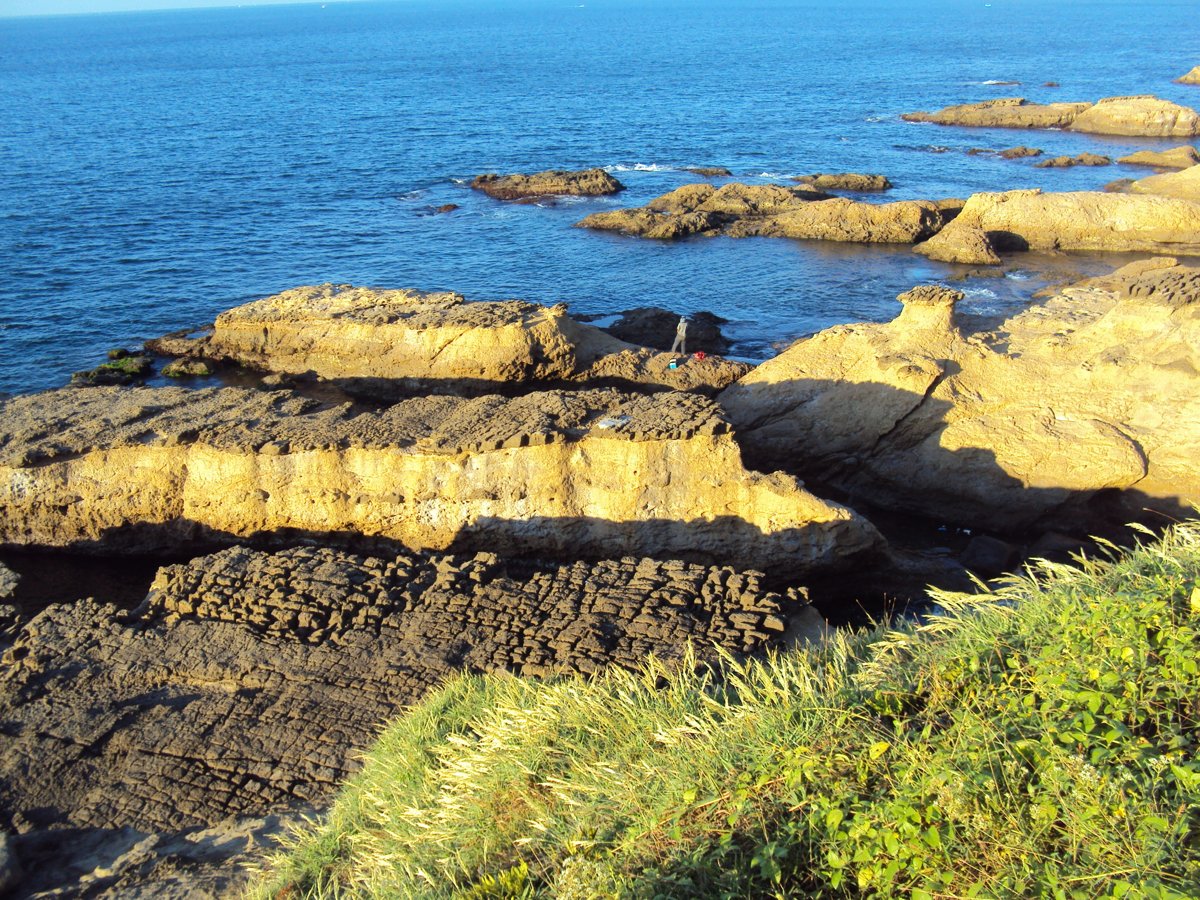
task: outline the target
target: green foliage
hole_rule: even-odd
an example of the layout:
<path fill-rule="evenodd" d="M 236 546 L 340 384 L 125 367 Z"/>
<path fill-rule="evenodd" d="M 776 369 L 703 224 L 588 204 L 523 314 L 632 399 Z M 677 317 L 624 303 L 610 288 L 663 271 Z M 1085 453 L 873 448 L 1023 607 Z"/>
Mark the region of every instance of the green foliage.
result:
<path fill-rule="evenodd" d="M 275 865 L 258 896 L 300 896 L 473 897 L 932 897 L 1163 898 L 1200 896 L 1200 525 L 1179 526 L 1157 543 L 1072 567 L 1044 564 L 979 595 L 935 595 L 940 611 L 917 626 L 835 638 L 822 648 L 745 663 L 726 659 L 719 677 L 686 661 L 671 671 L 652 660 L 640 676 L 613 670 L 595 678 L 532 682 L 504 676 L 459 679 L 389 727 L 323 823 L 313 825 Z"/>

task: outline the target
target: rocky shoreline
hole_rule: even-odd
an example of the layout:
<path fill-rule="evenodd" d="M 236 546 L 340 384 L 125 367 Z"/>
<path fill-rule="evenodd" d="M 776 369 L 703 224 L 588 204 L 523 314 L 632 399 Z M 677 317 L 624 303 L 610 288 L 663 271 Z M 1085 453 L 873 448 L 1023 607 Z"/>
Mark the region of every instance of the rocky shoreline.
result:
<path fill-rule="evenodd" d="M 673 312 L 636 310 L 618 336 L 571 316 L 566 305 L 470 301 L 459 294 L 327 285 L 298 288 L 224 312 L 206 330 L 151 341 L 145 353 L 177 359 L 181 386 L 78 386 L 8 399 L 0 405 L 0 541 L 6 548 L 173 557 L 133 609 L 95 599 L 22 606 L 17 576 L 0 567 L 0 734 L 0 859 L 15 860 L 8 882 L 20 896 L 151 896 L 184 884 L 223 897 L 248 877 L 237 861 L 328 801 L 383 723 L 457 672 L 506 672 L 534 679 L 640 665 L 648 655 L 677 660 L 690 640 L 706 664 L 814 641 L 868 583 L 882 593 L 908 583 L 961 587 L 1091 534 L 1184 514 L 1200 485 L 1200 267 L 1166 254 L 1200 255 L 1200 166 L 1180 147 L 1156 167 L 1180 169 L 1133 182 L 1128 193 L 1013 191 L 953 199 L 868 203 L 825 193 L 888 190 L 883 175 L 812 175 L 793 185 L 687 184 L 641 207 L 592 214 L 578 225 L 664 240 L 711 234 L 907 244 L 933 259 L 995 267 L 1028 250 L 1157 254 L 1043 293 L 1012 317 L 977 314 L 961 291 L 928 283 L 903 293 L 893 322 L 837 326 L 800 340 L 756 368 L 706 351 L 655 350 L 634 323 L 661 331 Z M 1033 122 L 1082 130 L 1155 118 L 1154 98 L 1110 98 L 1093 105 L 997 101 L 932 121 L 957 124 Z M 478 178 L 472 186 L 505 203 L 564 193 L 608 195 L 622 187 L 602 170 Z M 974 537 L 962 555 L 917 553 L 872 517 L 925 515 Z M 187 382 L 210 372 L 237 373 L 237 385 Z M 724 346 L 710 316 L 703 347 Z M 1172 111 L 1169 135 L 1192 120 Z"/>

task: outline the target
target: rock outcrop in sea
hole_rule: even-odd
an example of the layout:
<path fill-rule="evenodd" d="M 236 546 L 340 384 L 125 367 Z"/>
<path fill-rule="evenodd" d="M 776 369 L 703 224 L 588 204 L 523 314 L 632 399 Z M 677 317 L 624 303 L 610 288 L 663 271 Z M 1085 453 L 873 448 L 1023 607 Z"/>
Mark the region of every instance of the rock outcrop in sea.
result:
<path fill-rule="evenodd" d="M 834 197 L 810 188 L 732 183 L 718 188 L 708 184 L 689 184 L 657 198 L 643 207 L 595 213 L 577 223 L 578 227 L 618 231 L 635 236 L 659 239 L 676 239 L 698 234 L 738 237 L 760 236 L 877 243 L 914 243 L 930 237 L 948 222 L 958 209 L 955 202 L 909 201 L 875 204 Z"/>
<path fill-rule="evenodd" d="M 1192 85 L 1200 85 L 1200 65 L 1194 67 L 1188 72 L 1176 79 L 1176 83 Z"/>
<path fill-rule="evenodd" d="M 524 301 L 468 302 L 458 293 L 376 289 L 330 284 L 293 289 L 234 308 L 218 316 L 210 331 L 198 337 L 177 337 L 149 342 L 155 351 L 169 355 L 228 362 L 265 372 L 313 376 L 357 394 L 387 399 L 433 392 L 466 395 L 558 385 L 614 384 L 632 387 L 716 392 L 741 376 L 750 368 L 746 364 L 711 357 L 671 368 L 672 356 L 619 340 L 599 329 L 576 321 L 567 314 L 566 305 L 547 307 Z"/>
<path fill-rule="evenodd" d="M 1008 98 L 951 106 L 936 112 L 915 112 L 902 115 L 906 121 L 962 126 L 1000 128 L 1050 128 L 1096 134 L 1159 137 L 1187 137 L 1200 135 L 1200 115 L 1193 109 L 1148 95 L 1103 98 L 1095 102 L 1064 102 L 1045 104 L 1030 103 L 1023 98 Z"/>
<path fill-rule="evenodd" d="M 1161 151 L 1141 150 L 1117 159 L 1120 164 L 1147 166 L 1168 169 L 1181 169 L 1200 164 L 1200 154 L 1190 145 L 1184 145 L 1179 147 Z"/>
<path fill-rule="evenodd" d="M 1090 250 L 1193 254 L 1200 253 L 1200 203 L 1163 196 L 1093 192 L 1046 192 L 1034 189 L 972 195 L 954 220 L 942 232 L 941 239 L 954 242 L 967 230 L 984 232 L 997 250 Z"/>
<path fill-rule="evenodd" d="M 955 309 L 963 294 L 940 286 L 921 286 L 900 296 L 904 311 L 891 323 L 838 326 L 799 342 L 722 393 L 719 398 L 752 465 L 777 467 L 836 486 L 852 498 L 904 512 L 920 511 L 963 525 L 1010 532 L 1054 522 L 1094 523 L 1110 513 L 1121 523 L 1148 507 L 1178 515 L 1200 495 L 1200 377 L 1196 349 L 1200 344 L 1200 271 L 1165 258 L 1130 264 L 1109 276 L 1076 284 L 1002 323 L 973 332 Z"/>
<path fill-rule="evenodd" d="M 889 179 L 882 175 L 854 173 L 818 173 L 794 178 L 796 182 L 822 191 L 835 190 L 858 192 L 875 192 L 889 190 L 893 186 Z"/>
<path fill-rule="evenodd" d="M 624 185 L 602 168 L 594 168 L 580 171 L 551 170 L 530 174 L 481 174 L 471 181 L 470 186 L 495 199 L 508 201 L 535 200 L 542 197 L 558 195 L 585 196 L 603 196 L 616 193 L 624 189 Z"/>

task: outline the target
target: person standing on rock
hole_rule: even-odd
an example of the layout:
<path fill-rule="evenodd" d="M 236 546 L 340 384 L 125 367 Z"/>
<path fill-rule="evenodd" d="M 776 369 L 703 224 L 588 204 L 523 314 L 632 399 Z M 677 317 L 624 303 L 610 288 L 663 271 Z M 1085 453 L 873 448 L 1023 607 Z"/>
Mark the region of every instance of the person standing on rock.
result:
<path fill-rule="evenodd" d="M 670 351 L 671 354 L 679 353 L 685 355 L 687 353 L 686 349 L 687 317 L 681 317 L 678 323 L 674 342 Z"/>

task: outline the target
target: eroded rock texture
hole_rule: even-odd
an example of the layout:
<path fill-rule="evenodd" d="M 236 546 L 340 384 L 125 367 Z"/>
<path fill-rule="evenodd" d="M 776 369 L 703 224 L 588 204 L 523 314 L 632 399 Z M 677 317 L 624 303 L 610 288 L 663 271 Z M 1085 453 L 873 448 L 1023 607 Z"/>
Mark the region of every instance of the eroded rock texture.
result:
<path fill-rule="evenodd" d="M 709 184 L 689 184 L 662 196 L 643 207 L 592 214 L 576 224 L 580 227 L 616 231 L 654 239 L 675 239 L 697 234 L 724 234 L 734 237 L 765 236 L 852 242 L 913 243 L 934 235 L 957 212 L 957 205 L 925 201 L 903 201 L 881 204 L 866 203 L 830 196 L 808 186 L 749 185 L 734 183 L 717 188 Z"/>
<path fill-rule="evenodd" d="M 492 554 L 374 558 L 305 547 L 272 554 L 235 548 L 161 571 L 143 608 L 131 613 L 91 601 L 49 607 L 26 626 L 0 671 L 0 724 L 7 750 L 0 757 L 0 801 L 8 826 L 128 826 L 157 830 L 212 824 L 232 814 L 255 814 L 284 805 L 325 800 L 354 767 L 354 750 L 367 747 L 381 724 L 455 671 L 508 671 L 531 675 L 594 671 L 608 664 L 637 667 L 649 653 L 675 658 L 689 638 L 707 655 L 715 643 L 737 653 L 761 650 L 784 634 L 788 610 L 803 603 L 765 590 L 756 574 L 678 563 L 630 559 L 586 564 L 508 566 Z"/>
<path fill-rule="evenodd" d="M 228 388 L 211 390 L 94 388 L 69 389 L 10 399 L 0 407 L 0 541 L 15 544 L 140 551 L 181 546 L 197 540 L 263 539 L 298 533 L 328 538 L 347 535 L 389 539 L 417 549 L 481 549 L 569 558 L 632 555 L 703 557 L 781 573 L 840 565 L 880 545 L 876 529 L 849 509 L 819 500 L 789 476 L 749 473 L 716 405 L 690 393 L 631 395 L 613 390 L 533 393 L 517 398 L 420 397 L 377 410 L 327 405 L 291 394 Z"/>
<path fill-rule="evenodd" d="M 512 388 L 595 382 L 666 389 L 716 391 L 748 371 L 747 365 L 726 360 L 706 360 L 704 366 L 671 370 L 669 356 L 623 342 L 594 327 L 573 321 L 563 305 L 547 307 L 523 301 L 469 302 L 457 294 L 325 285 L 294 289 L 235 308 L 218 316 L 210 333 L 196 338 L 171 338 L 152 342 L 153 349 L 170 355 L 211 358 L 276 373 L 317 376 L 356 393 L 388 398 L 427 392 L 477 394 Z"/>
<path fill-rule="evenodd" d="M 273 554 L 236 548 L 161 570 L 143 607 L 131 613 L 92 601 L 49 607 L 27 625 L 0 667 L 0 826 L 18 833 L 30 889 L 68 882 L 116 891 L 157 869 L 156 881 L 179 868 L 184 885 L 195 883 L 196 867 L 247 849 L 264 823 L 251 821 L 272 811 L 324 803 L 357 765 L 357 753 L 370 745 L 382 724 L 455 672 L 510 671 L 530 675 L 594 671 L 609 664 L 637 668 L 649 653 L 673 660 L 691 639 L 704 659 L 713 659 L 716 645 L 737 654 L 761 650 L 785 638 L 789 614 L 806 609 L 800 595 L 770 593 L 753 572 L 631 558 L 588 564 L 505 563 L 492 554 L 372 557 L 301 547 Z"/>
<path fill-rule="evenodd" d="M 839 326 L 799 342 L 720 395 L 751 461 L 821 478 L 870 503 L 1005 532 L 1049 523 L 1094 524 L 1110 513 L 1123 523 L 1150 507 L 1179 515 L 1200 492 L 1200 271 L 1167 259 L 1132 264 L 1107 277 L 1084 282 L 1000 324 L 994 331 L 966 333 L 954 311 L 962 293 L 928 285 L 901 295 L 904 311 L 892 323 Z"/>
<path fill-rule="evenodd" d="M 1103 98 L 1095 102 L 1054 103 L 1045 105 L 1028 102 L 1022 98 L 1007 98 L 947 107 L 935 113 L 919 112 L 905 114 L 902 118 L 909 121 L 962 126 L 1005 128 L 1057 128 L 1088 133 L 1133 136 L 1192 136 L 1200 134 L 1200 115 L 1195 110 L 1148 95 Z"/>

